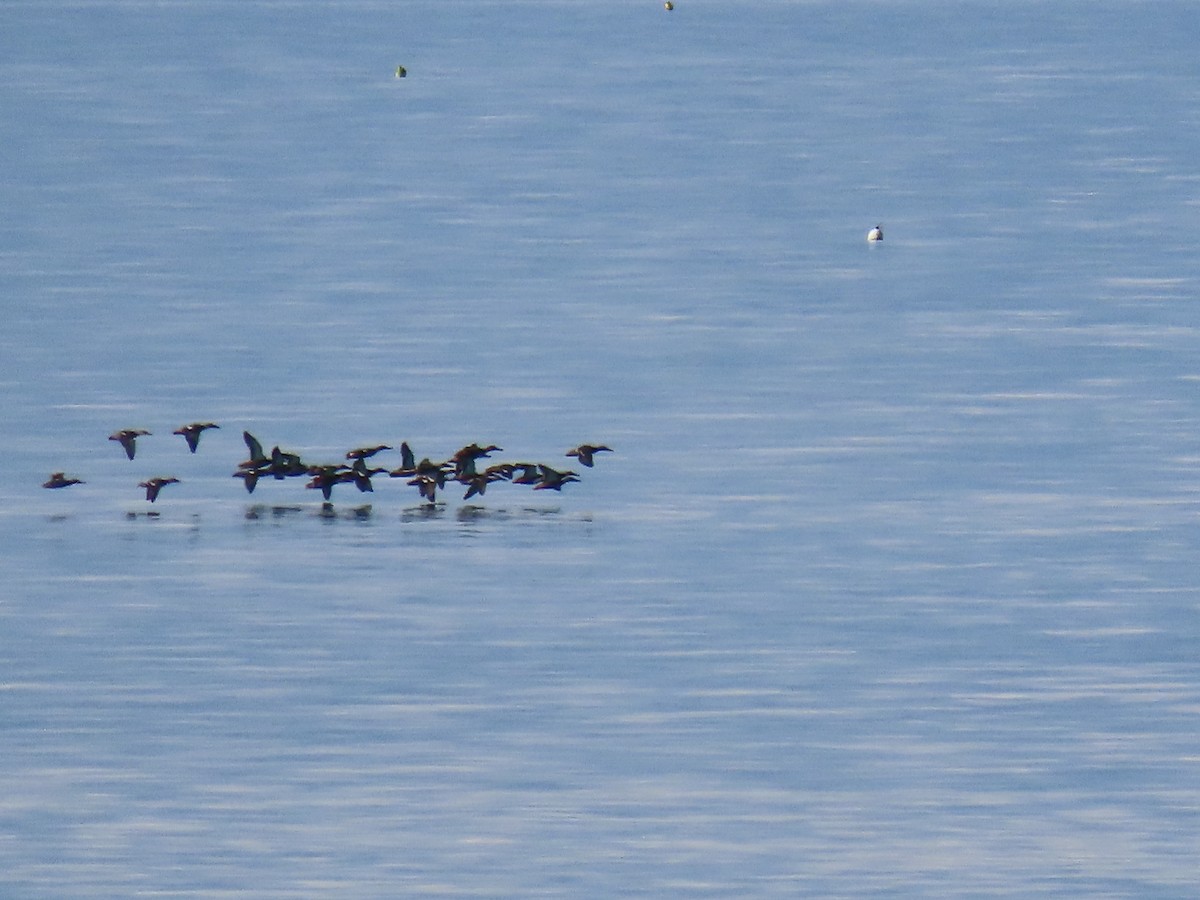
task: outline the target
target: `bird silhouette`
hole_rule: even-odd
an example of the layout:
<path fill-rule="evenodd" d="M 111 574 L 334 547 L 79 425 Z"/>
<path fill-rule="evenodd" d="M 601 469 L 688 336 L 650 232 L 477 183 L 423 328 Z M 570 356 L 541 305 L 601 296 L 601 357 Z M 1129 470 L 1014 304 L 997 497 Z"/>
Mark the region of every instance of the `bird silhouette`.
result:
<path fill-rule="evenodd" d="M 208 429 L 218 429 L 219 425 L 209 422 L 198 422 L 187 425 L 175 430 L 173 434 L 178 435 L 182 435 L 185 439 L 191 453 L 195 453 L 197 449 L 198 443 L 202 432 Z"/>
<path fill-rule="evenodd" d="M 79 479 L 67 477 L 64 472 L 54 472 L 42 486 L 48 489 L 57 489 L 67 487 L 72 485 L 86 483 Z"/>
<path fill-rule="evenodd" d="M 430 479 L 434 481 L 436 487 L 444 487 L 447 478 L 453 466 L 452 462 L 433 463 L 429 458 L 425 457 L 413 467 L 394 470 L 388 474 L 392 477 L 407 477 L 414 476 L 418 479 Z M 415 478 L 410 484 L 417 484 Z"/>
<path fill-rule="evenodd" d="M 406 483 L 417 486 L 420 494 L 430 504 L 436 503 L 436 493 L 439 486 L 441 485 L 436 477 L 428 474 L 420 474 Z"/>
<path fill-rule="evenodd" d="M 344 481 L 351 482 L 362 492 L 373 492 L 374 490 L 371 480 L 372 475 L 384 473 L 389 470 L 382 467 L 367 467 L 363 458 L 357 458 L 352 466 L 342 476 Z"/>
<path fill-rule="evenodd" d="M 308 467 L 297 454 L 281 450 L 278 446 L 273 446 L 270 458 L 267 462 L 267 471 L 277 480 L 282 480 L 287 477 L 304 475 L 308 474 Z"/>
<path fill-rule="evenodd" d="M 522 462 L 511 464 L 514 470 L 510 476 L 510 481 L 515 484 L 530 485 L 538 483 L 543 478 L 539 469 L 539 464 L 535 463 Z"/>
<path fill-rule="evenodd" d="M 582 444 L 568 451 L 564 454 L 569 457 L 576 457 L 583 466 L 590 468 L 594 465 L 593 454 L 600 452 L 613 452 L 611 448 L 603 445 Z"/>
<path fill-rule="evenodd" d="M 109 436 L 108 440 L 117 441 L 124 449 L 129 460 L 133 460 L 136 452 L 136 438 L 140 436 L 151 435 L 150 431 L 139 429 L 125 429 L 116 432 Z"/>
<path fill-rule="evenodd" d="M 415 471 L 416 463 L 414 454 L 407 442 L 402 442 L 400 450 L 402 458 L 401 465 L 401 470 Z"/>
<path fill-rule="evenodd" d="M 309 489 L 317 489 L 321 491 L 326 502 L 330 500 L 333 487 L 344 480 L 342 476 L 345 471 L 344 467 L 339 464 L 330 464 L 326 465 L 312 466 L 307 470 L 312 479 L 305 486 Z"/>
<path fill-rule="evenodd" d="M 232 477 L 243 479 L 247 493 L 253 493 L 257 485 L 259 477 L 259 471 L 252 469 L 248 469 L 233 473 Z"/>
<path fill-rule="evenodd" d="M 388 445 L 378 445 L 359 448 L 347 452 L 346 459 L 367 459 L 382 451 L 394 449 Z"/>
<path fill-rule="evenodd" d="M 249 463 L 257 463 L 267 461 L 262 445 L 254 435 L 247 431 L 243 431 L 243 439 L 250 453 Z"/>
<path fill-rule="evenodd" d="M 510 479 L 512 472 L 512 467 L 507 464 L 500 464 L 486 468 L 484 472 L 473 474 L 467 478 L 459 477 L 459 481 L 468 485 L 463 499 L 465 500 L 477 495 L 483 495 L 486 491 L 488 484 L 498 481 Z"/>
<path fill-rule="evenodd" d="M 472 456 L 467 456 L 460 459 L 455 459 L 454 480 L 464 483 L 477 476 L 476 458 Z"/>
<path fill-rule="evenodd" d="M 558 471 L 546 465 L 540 465 L 541 480 L 533 486 L 533 490 L 550 490 L 561 491 L 562 486 L 567 483 L 580 481 L 578 474 L 570 471 Z"/>
<path fill-rule="evenodd" d="M 179 479 L 174 477 L 155 477 L 139 483 L 139 487 L 145 488 L 146 492 L 146 500 L 152 503 L 155 502 L 162 488 L 168 484 L 179 483 Z"/>

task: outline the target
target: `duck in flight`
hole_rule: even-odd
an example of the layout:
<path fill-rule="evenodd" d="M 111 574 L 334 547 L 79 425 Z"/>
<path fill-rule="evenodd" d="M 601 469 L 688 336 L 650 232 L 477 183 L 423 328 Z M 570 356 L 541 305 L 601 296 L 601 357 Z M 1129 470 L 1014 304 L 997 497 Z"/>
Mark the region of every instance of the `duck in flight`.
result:
<path fill-rule="evenodd" d="M 357 448 L 347 452 L 346 458 L 352 460 L 358 460 L 367 459 L 382 451 L 394 449 L 388 445 L 376 445 L 373 446 Z"/>
<path fill-rule="evenodd" d="M 253 435 L 247 431 L 243 431 L 243 440 L 249 450 L 250 456 L 248 460 L 241 465 L 248 467 L 253 467 L 263 463 L 269 462 L 269 458 L 265 454 L 261 442 Z"/>
<path fill-rule="evenodd" d="M 233 473 L 232 477 L 242 479 L 244 483 L 247 493 L 253 493 L 257 485 L 259 477 L 259 471 L 255 469 L 245 469 L 237 472 Z"/>
<path fill-rule="evenodd" d="M 197 451 L 198 442 L 203 431 L 210 429 L 216 429 L 220 426 L 211 422 L 198 422 L 187 425 L 175 430 L 172 434 L 184 436 L 190 451 L 193 455 Z"/>
<path fill-rule="evenodd" d="M 179 479 L 174 477 L 155 477 L 144 482 L 140 482 L 138 486 L 146 489 L 146 500 L 152 503 L 155 502 L 162 488 L 169 484 L 179 483 Z"/>
<path fill-rule="evenodd" d="M 599 452 L 613 452 L 610 447 L 599 445 L 582 444 L 577 447 L 568 450 L 565 455 L 569 457 L 576 457 L 583 466 L 591 468 L 594 464 L 593 455 Z"/>
<path fill-rule="evenodd" d="M 320 490 L 325 501 L 331 501 L 332 487 L 344 481 L 342 476 L 344 469 L 340 464 L 327 464 L 325 465 L 315 465 L 308 468 L 307 473 L 312 479 L 306 483 L 305 488 Z"/>
<path fill-rule="evenodd" d="M 129 460 L 133 460 L 136 452 L 136 437 L 150 435 L 150 431 L 139 429 L 125 429 L 116 432 L 109 436 L 108 440 L 117 441 L 123 447 Z"/>
<path fill-rule="evenodd" d="M 354 483 L 360 492 L 374 492 L 371 478 L 375 475 L 389 472 L 385 467 L 367 467 L 362 457 L 355 459 L 354 464 L 348 468 L 344 467 L 340 475 L 341 480 L 348 483 Z"/>
<path fill-rule="evenodd" d="M 72 485 L 86 483 L 81 480 L 76 478 L 66 476 L 64 472 L 53 472 L 50 477 L 42 486 L 48 489 L 58 489 L 67 487 Z"/>
<path fill-rule="evenodd" d="M 558 471 L 546 465 L 538 465 L 541 476 L 540 481 L 533 486 L 533 490 L 550 490 L 561 491 L 562 486 L 567 483 L 580 481 L 577 473 L 569 471 Z"/>
<path fill-rule="evenodd" d="M 390 473 L 391 477 L 400 477 L 416 474 L 416 463 L 415 456 L 410 446 L 407 442 L 402 442 L 400 449 L 402 459 L 400 468 Z"/>

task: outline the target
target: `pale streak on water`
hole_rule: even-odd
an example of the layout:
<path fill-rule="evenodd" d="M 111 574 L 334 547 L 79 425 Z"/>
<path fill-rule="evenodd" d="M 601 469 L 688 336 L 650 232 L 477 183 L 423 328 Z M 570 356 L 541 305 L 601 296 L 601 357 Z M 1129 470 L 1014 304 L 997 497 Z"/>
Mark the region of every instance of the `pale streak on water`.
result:
<path fill-rule="evenodd" d="M 0 488 L 0 888 L 10 897 L 773 896 L 1196 896 L 1200 836 L 1197 638 L 1197 229 L 1200 87 L 1191 3 L 692 2 L 521 2 L 169 3 L 10 2 L 0 29 L 0 304 L 4 476 Z M 560 498 L 494 488 L 481 503 L 422 510 L 407 486 L 382 483 L 368 505 L 342 488 L 328 512 L 295 482 L 263 484 L 251 498 L 230 477 L 244 428 L 307 457 L 333 459 L 358 443 L 408 441 L 433 456 L 475 439 L 547 460 L 588 438 L 617 448 Z M 223 422 L 192 458 L 169 430 L 197 417 Z M 132 464 L 104 436 L 128 425 L 154 429 Z M 154 473 L 179 475 L 148 518 L 134 483 Z M 37 487 L 53 468 L 84 476 L 89 484 L 55 493 Z M 886 241 L 868 248 L 863 235 L 879 220 Z"/>

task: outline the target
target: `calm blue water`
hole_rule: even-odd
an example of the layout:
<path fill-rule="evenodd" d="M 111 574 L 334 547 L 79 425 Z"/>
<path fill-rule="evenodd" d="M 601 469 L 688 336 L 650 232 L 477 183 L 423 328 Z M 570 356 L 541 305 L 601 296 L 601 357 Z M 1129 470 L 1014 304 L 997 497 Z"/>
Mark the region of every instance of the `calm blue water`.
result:
<path fill-rule="evenodd" d="M 1200 198 L 1200 70 L 1193 3 L 714 2 L 437 2 L 28 2 L 0 11 L 0 415 L 0 891 L 7 897 L 1195 896 L 1200 886 L 1200 663 L 1200 378 L 1197 233 Z M 566 467 L 565 449 L 587 440 L 614 447 L 560 495 L 499 484 L 468 504 L 453 490 L 431 510 L 399 479 L 380 479 L 372 496 L 341 485 L 327 508 L 297 480 L 263 483 L 249 496 L 232 477 L 246 430 L 314 461 L 335 461 L 355 445 L 409 441 L 420 456 L 443 457 L 472 440 Z M 192 457 L 171 430 L 196 419 L 219 421 Z M 106 435 L 126 426 L 151 429 L 131 463 Z M 151 508 L 135 485 L 154 474 L 180 477 Z M 54 469 L 88 481 L 62 492 L 39 488 Z"/>

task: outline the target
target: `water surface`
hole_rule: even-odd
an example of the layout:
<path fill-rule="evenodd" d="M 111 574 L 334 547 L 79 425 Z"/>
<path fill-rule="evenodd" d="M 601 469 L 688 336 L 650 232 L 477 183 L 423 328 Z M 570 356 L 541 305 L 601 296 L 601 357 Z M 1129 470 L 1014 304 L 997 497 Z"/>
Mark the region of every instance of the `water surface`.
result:
<path fill-rule="evenodd" d="M 1200 781 L 1197 765 L 1197 343 L 1195 14 L 1189 4 L 716 3 L 381 2 L 156 3 L 10 3 L 0 37 L 4 224 L 0 224 L 0 446 L 9 465 L 0 485 L 0 796 L 0 882 L 11 896 L 1194 896 Z M 340 485 L 329 508 L 297 481 L 265 482 L 250 496 L 231 477 L 246 430 L 315 461 L 335 461 L 356 445 L 405 441 L 436 459 L 474 440 L 565 467 L 568 446 L 594 440 L 615 448 L 559 495 L 498 484 L 468 503 L 452 490 L 432 509 L 396 478 L 365 495 Z M 196 419 L 219 421 L 193 457 L 171 430 Z M 106 436 L 125 426 L 151 429 L 131 463 Z M 155 474 L 180 477 L 151 508 L 135 484 Z M 54 493 L 38 486 L 55 469 L 88 481 Z"/>

